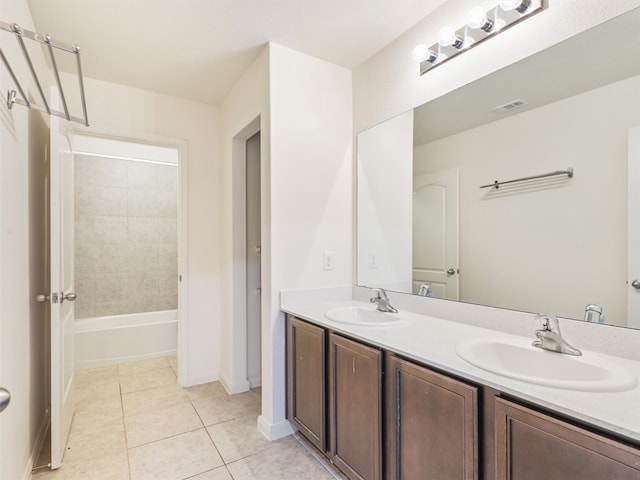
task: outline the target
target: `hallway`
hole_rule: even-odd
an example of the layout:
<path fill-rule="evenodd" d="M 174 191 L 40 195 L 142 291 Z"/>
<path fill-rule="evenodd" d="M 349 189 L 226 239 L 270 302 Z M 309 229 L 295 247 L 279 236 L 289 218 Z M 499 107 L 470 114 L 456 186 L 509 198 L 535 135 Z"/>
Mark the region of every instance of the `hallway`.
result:
<path fill-rule="evenodd" d="M 161 357 L 133 363 L 76 372 L 76 409 L 62 466 L 57 472 L 43 468 L 34 473 L 33 480 L 244 480 L 256 479 L 317 480 L 340 478 L 325 468 L 304 444 L 292 436 L 270 443 L 258 432 L 256 424 L 260 409 L 260 388 L 230 397 L 218 381 L 185 389 L 177 385 L 177 365 L 174 357 Z M 46 464 L 46 458 L 37 464 Z"/>

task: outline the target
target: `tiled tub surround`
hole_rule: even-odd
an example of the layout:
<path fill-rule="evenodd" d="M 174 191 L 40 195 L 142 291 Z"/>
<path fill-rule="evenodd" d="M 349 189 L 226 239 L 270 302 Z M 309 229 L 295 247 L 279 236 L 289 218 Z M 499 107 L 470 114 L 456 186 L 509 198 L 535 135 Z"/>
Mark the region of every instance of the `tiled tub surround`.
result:
<path fill-rule="evenodd" d="M 370 327 L 338 323 L 329 320 L 323 315 L 328 309 L 341 306 L 370 306 L 367 300 L 373 295 L 367 289 L 346 287 L 302 292 L 282 292 L 281 297 L 281 310 L 308 321 L 365 342 L 471 381 L 491 387 L 521 399 L 640 442 L 640 385 L 629 391 L 612 393 L 571 391 L 541 386 L 515 380 L 474 367 L 460 358 L 454 351 L 458 343 L 468 339 L 503 338 L 515 335 L 533 340 L 537 325 L 532 314 L 420 298 L 408 295 L 389 293 L 391 304 L 411 320 L 405 325 L 391 327 Z M 592 350 L 607 354 L 616 352 L 613 339 L 618 338 L 617 347 L 633 358 L 632 347 L 638 345 L 640 332 L 612 327 L 595 326 L 561 319 L 562 335 L 573 345 L 583 350 Z M 640 379 L 640 360 L 612 356 L 611 360 L 625 367 Z M 601 348 L 591 348 L 600 340 Z M 588 341 L 588 332 L 594 337 Z M 438 317 L 433 312 L 442 313 Z M 448 320 L 441 319 L 446 315 Z"/>
<path fill-rule="evenodd" d="M 177 305 L 177 166 L 156 164 L 78 154 L 75 159 L 75 272 L 77 300 L 75 306 L 76 318 L 84 318 L 175 309 Z"/>

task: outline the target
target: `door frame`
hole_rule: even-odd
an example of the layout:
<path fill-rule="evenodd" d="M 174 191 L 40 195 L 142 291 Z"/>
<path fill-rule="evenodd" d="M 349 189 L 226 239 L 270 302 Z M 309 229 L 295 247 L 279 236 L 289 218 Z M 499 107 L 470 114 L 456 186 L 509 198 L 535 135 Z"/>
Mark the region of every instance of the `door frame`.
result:
<path fill-rule="evenodd" d="M 246 261 L 247 256 L 246 245 L 246 141 L 261 130 L 260 116 L 258 116 L 232 137 L 232 202 L 233 206 L 232 223 L 232 256 L 234 260 L 231 273 L 232 280 L 230 334 L 231 347 L 228 372 L 221 372 L 220 379 L 227 391 L 231 394 L 240 393 L 250 389 L 247 360 L 247 284 Z M 265 271 L 264 266 L 265 244 L 264 240 L 265 229 L 261 227 L 261 242 L 262 246 L 261 263 L 261 281 L 262 285 L 261 306 L 263 312 L 265 293 Z M 264 180 L 263 159 L 261 154 L 261 184 Z M 261 210 L 264 214 L 264 190 L 261 194 Z M 264 215 L 261 213 L 261 223 L 264 228 Z M 264 146 L 262 142 L 261 152 Z"/>
<path fill-rule="evenodd" d="M 149 144 L 176 149 L 178 153 L 178 184 L 179 192 L 178 199 L 179 203 L 178 212 L 178 274 L 180 278 L 178 285 L 178 340 L 177 344 L 178 370 L 178 383 L 182 386 L 187 386 L 189 377 L 188 348 L 190 335 L 189 331 L 188 300 L 189 283 L 188 264 L 189 253 L 188 248 L 188 210 L 188 146 L 187 141 L 179 138 L 159 135 L 136 131 L 95 127 L 77 127 L 72 130 L 74 134 L 135 143 Z"/>

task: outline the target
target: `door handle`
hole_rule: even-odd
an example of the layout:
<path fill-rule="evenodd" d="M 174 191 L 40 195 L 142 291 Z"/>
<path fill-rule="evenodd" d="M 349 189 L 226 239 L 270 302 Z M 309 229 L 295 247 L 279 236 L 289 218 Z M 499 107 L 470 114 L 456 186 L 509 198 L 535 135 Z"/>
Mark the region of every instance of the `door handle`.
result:
<path fill-rule="evenodd" d="M 49 301 L 50 297 L 49 295 L 44 294 L 40 294 L 36 296 L 36 302 L 41 303 L 45 303 Z"/>
<path fill-rule="evenodd" d="M 4 411 L 8 406 L 10 402 L 11 396 L 9 391 L 4 388 L 0 387 L 0 412 Z"/>
<path fill-rule="evenodd" d="M 640 289 L 640 280 L 636 279 L 634 279 L 631 283 L 632 287 L 636 289 Z"/>
<path fill-rule="evenodd" d="M 451 276 L 455 274 L 456 273 L 454 269 L 452 268 L 451 268 L 446 271 L 447 276 Z"/>
<path fill-rule="evenodd" d="M 65 301 L 66 300 L 70 301 L 74 301 L 78 298 L 77 297 L 76 293 L 72 292 L 71 292 L 67 294 L 61 293 L 61 303 Z"/>

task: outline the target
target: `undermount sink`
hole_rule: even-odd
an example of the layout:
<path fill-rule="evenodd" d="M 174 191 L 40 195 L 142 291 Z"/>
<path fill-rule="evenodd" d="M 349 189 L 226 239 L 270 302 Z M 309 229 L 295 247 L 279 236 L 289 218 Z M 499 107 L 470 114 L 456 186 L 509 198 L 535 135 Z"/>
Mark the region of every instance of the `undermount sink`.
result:
<path fill-rule="evenodd" d="M 562 389 L 599 392 L 616 392 L 630 390 L 638 384 L 638 378 L 625 368 L 596 353 L 584 352 L 582 356 L 575 356 L 543 350 L 532 346 L 531 341 L 507 338 L 477 339 L 461 342 L 456 349 L 458 356 L 472 365 L 496 374 L 535 384 Z"/>
<path fill-rule="evenodd" d="M 325 317 L 330 320 L 341 323 L 365 326 L 394 326 L 404 323 L 402 318 L 396 313 L 380 312 L 373 307 L 369 308 L 358 306 L 349 306 L 345 307 L 339 307 L 333 308 L 325 312 Z"/>

